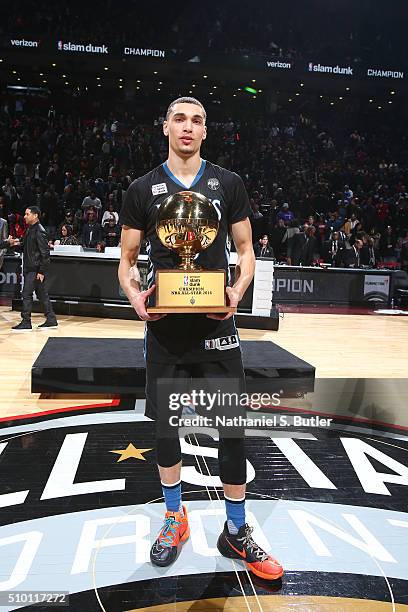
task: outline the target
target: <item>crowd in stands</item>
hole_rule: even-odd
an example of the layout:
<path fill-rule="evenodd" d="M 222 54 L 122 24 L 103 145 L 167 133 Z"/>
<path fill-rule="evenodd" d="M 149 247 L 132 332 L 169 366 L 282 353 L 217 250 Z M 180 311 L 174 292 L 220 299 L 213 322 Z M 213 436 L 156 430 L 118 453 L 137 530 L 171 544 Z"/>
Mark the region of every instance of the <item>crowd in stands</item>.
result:
<path fill-rule="evenodd" d="M 280 113 L 266 122 L 258 117 L 249 122 L 239 122 L 227 117 L 225 122 L 208 123 L 209 136 L 202 153 L 205 157 L 241 175 L 249 192 L 254 243 L 258 256 L 274 257 L 278 262 L 303 265 L 325 262 L 337 266 L 407 266 L 408 226 L 408 158 L 405 140 L 384 129 L 352 130 L 338 122 L 336 128 L 328 128 L 305 116 Z M 142 125 L 128 114 L 113 114 L 105 119 L 78 119 L 71 116 L 10 113 L 5 104 L 0 110 L 0 216 L 7 221 L 10 234 L 20 238 L 24 233 L 24 209 L 31 204 L 41 208 L 41 222 L 47 229 L 51 244 L 78 244 L 99 250 L 120 244 L 118 217 L 125 193 L 132 180 L 165 160 L 168 145 L 160 128 L 163 116 L 148 125 Z"/>
<path fill-rule="evenodd" d="M 365 61 L 385 63 L 405 57 L 404 37 L 405 9 L 400 1 L 393 2 L 393 11 L 386 10 L 382 4 L 364 1 L 358 3 L 348 0 L 333 2 L 293 0 L 288 3 L 264 2 L 254 3 L 250 0 L 197 3 L 192 11 L 182 0 L 175 0 L 171 5 L 160 0 L 154 2 L 101 0 L 97 5 L 73 0 L 68 3 L 52 3 L 47 0 L 16 0 L 8 8 L 0 27 L 0 33 L 5 41 L 11 38 L 38 38 L 44 42 L 48 39 L 76 42 L 91 42 L 112 45 L 129 45 L 156 49 L 165 48 L 179 54 L 199 57 L 204 52 L 266 54 L 291 60 L 300 58 L 315 61 L 338 61 L 342 58 L 344 65 Z"/>

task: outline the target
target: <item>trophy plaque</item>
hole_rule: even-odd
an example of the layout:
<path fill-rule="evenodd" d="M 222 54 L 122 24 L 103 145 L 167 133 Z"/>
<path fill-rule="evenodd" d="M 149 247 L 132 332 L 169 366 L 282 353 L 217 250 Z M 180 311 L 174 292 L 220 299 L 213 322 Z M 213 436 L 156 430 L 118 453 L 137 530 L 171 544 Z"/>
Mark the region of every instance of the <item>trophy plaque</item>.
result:
<path fill-rule="evenodd" d="M 235 312 L 236 308 L 226 306 L 226 274 L 224 269 L 209 270 L 201 268 L 194 261 L 195 257 L 213 243 L 217 235 L 219 224 L 218 212 L 212 202 L 200 193 L 189 191 L 182 191 L 168 197 L 159 207 L 156 228 L 157 235 L 164 246 L 177 252 L 181 261 L 175 268 L 157 270 L 155 279 L 156 287 L 156 306 L 147 308 L 147 313 L 222 313 Z"/>

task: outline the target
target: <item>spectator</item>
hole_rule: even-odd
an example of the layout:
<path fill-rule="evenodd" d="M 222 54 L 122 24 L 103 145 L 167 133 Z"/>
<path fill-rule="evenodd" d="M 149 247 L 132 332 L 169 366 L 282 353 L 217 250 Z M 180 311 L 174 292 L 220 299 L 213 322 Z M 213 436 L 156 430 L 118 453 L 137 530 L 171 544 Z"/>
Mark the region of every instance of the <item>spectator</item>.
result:
<path fill-rule="evenodd" d="M 95 191 L 91 191 L 89 195 L 85 197 L 82 203 L 81 207 L 84 211 L 85 213 L 89 208 L 93 207 L 92 208 L 98 211 L 98 215 L 102 208 L 102 204 L 101 201 L 96 195 Z"/>
<path fill-rule="evenodd" d="M 382 258 L 385 263 L 396 261 L 396 247 L 397 239 L 392 226 L 388 225 L 386 228 L 385 233 L 381 235 L 380 244 L 380 253 Z"/>
<path fill-rule="evenodd" d="M 267 235 L 263 235 L 260 239 L 259 242 L 254 245 L 254 253 L 257 258 L 274 258 L 274 253 L 272 248 L 269 242 Z"/>
<path fill-rule="evenodd" d="M 86 248 L 96 248 L 97 243 L 102 241 L 102 230 L 100 224 L 97 222 L 95 212 L 92 210 L 90 210 L 87 221 L 84 225 L 82 231 L 82 245 Z"/>
<path fill-rule="evenodd" d="M 117 224 L 119 219 L 119 215 L 118 214 L 115 210 L 115 206 L 112 198 L 108 203 L 108 207 L 106 211 L 104 213 L 102 217 L 102 221 L 101 224 L 103 228 L 112 218 L 115 222 L 115 224 Z"/>
<path fill-rule="evenodd" d="M 367 244 L 363 245 L 360 252 L 360 260 L 362 266 L 366 266 L 372 268 L 376 268 L 379 260 L 379 254 L 374 245 L 374 239 L 371 237 L 367 237 Z"/>
<path fill-rule="evenodd" d="M 22 157 L 18 157 L 16 162 L 14 166 L 14 174 L 15 184 L 17 188 L 22 186 L 23 185 L 24 185 L 27 173 L 27 168 L 23 161 Z"/>
<path fill-rule="evenodd" d="M 78 241 L 76 237 L 73 233 L 73 229 L 71 225 L 67 224 L 63 224 L 61 227 L 61 233 L 60 231 L 61 238 L 54 241 L 54 245 L 78 245 Z"/>
<path fill-rule="evenodd" d="M 292 211 L 291 211 L 288 203 L 284 203 L 281 210 L 277 213 L 277 220 L 281 219 L 284 221 L 285 225 L 287 225 L 294 219 L 294 215 Z"/>
<path fill-rule="evenodd" d="M 110 247 L 117 247 L 120 241 L 120 226 L 116 223 L 114 218 L 110 218 L 107 224 L 103 229 L 105 246 Z"/>
<path fill-rule="evenodd" d="M 342 253 L 343 257 L 344 266 L 348 268 L 359 268 L 361 264 L 361 250 L 363 246 L 363 240 L 357 239 L 354 244 L 354 245 L 349 248 L 345 248 Z"/>

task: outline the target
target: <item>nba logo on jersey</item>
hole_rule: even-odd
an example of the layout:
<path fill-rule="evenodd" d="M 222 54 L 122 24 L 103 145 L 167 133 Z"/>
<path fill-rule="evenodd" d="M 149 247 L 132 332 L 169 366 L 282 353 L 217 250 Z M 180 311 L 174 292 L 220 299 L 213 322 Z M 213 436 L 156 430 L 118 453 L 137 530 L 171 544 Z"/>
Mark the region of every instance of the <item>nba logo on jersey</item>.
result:
<path fill-rule="evenodd" d="M 186 275 L 183 280 L 184 285 L 188 285 L 189 283 L 189 277 Z"/>
<path fill-rule="evenodd" d="M 210 178 L 207 183 L 208 187 L 212 190 L 216 190 L 219 188 L 220 184 L 218 179 L 216 178 Z"/>

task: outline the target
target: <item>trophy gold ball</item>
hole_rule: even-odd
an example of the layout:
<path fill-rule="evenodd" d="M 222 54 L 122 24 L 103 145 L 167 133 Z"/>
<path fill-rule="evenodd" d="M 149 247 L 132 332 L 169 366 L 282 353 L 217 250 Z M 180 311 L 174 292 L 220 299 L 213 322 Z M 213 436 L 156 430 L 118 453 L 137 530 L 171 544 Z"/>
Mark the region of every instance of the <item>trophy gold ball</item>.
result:
<path fill-rule="evenodd" d="M 180 258 L 180 263 L 157 270 L 155 276 L 155 305 L 148 308 L 147 313 L 218 313 L 235 312 L 236 309 L 226 305 L 226 269 L 204 269 L 195 263 L 196 256 L 213 244 L 219 229 L 219 214 L 215 206 L 207 197 L 200 193 L 186 190 L 171 195 L 164 200 L 158 208 L 156 223 L 156 233 L 162 244 L 170 250 L 177 253 Z"/>
<path fill-rule="evenodd" d="M 219 226 L 219 219 L 217 210 L 210 200 L 202 194 L 191 191 L 182 191 L 170 196 L 160 205 L 156 222 L 156 233 L 164 246 L 177 252 L 181 259 L 181 263 L 176 267 L 185 270 L 198 270 L 199 268 L 193 261 L 196 255 L 210 246 L 214 241 L 217 235 Z"/>

